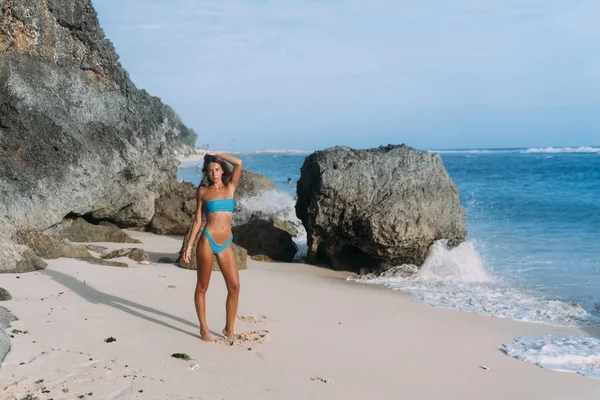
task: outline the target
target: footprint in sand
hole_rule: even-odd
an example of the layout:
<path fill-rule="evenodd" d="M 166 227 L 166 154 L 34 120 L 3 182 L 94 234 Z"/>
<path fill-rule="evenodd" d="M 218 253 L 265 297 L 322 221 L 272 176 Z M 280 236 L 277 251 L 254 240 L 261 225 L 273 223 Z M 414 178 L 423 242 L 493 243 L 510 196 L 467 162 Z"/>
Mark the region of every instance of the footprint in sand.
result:
<path fill-rule="evenodd" d="M 235 340 L 232 346 L 227 339 L 222 337 L 217 339 L 217 343 L 224 345 L 236 347 L 244 350 L 251 351 L 253 350 L 255 346 L 261 345 L 263 344 L 268 333 L 268 330 L 255 330 L 251 331 L 243 331 L 239 333 L 235 334 Z"/>
<path fill-rule="evenodd" d="M 258 323 L 263 322 L 266 318 L 266 316 L 250 315 L 237 315 L 236 318 L 240 321 L 250 323 Z"/>
<path fill-rule="evenodd" d="M 267 335 L 269 332 L 266 330 L 251 330 L 249 331 L 243 331 L 239 333 L 236 333 L 233 345 L 224 337 L 217 338 L 216 342 L 222 345 L 231 346 L 247 351 L 252 351 L 259 357 L 263 358 L 262 354 L 256 351 L 256 347 L 263 344 Z M 253 324 L 260 323 L 266 320 L 267 317 L 262 315 L 237 315 L 236 319 L 241 322 Z"/>

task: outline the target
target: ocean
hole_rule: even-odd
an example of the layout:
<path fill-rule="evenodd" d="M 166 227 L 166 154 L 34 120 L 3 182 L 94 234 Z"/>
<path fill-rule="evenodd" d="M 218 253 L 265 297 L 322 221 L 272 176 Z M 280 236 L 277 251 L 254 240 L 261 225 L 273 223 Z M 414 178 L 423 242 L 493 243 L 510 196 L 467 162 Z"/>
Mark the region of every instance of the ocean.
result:
<path fill-rule="evenodd" d="M 399 266 L 380 276 L 365 276 L 354 279 L 365 284 L 376 284 L 411 293 L 424 302 L 434 306 L 457 309 L 482 314 L 544 324 L 588 328 L 600 327 L 600 147 L 572 148 L 474 149 L 464 150 L 428 150 L 439 153 L 450 176 L 458 187 L 461 204 L 467 215 L 468 241 L 450 250 L 442 242 L 434 243 L 423 267 L 418 270 L 411 266 Z M 589 376 L 600 378 L 600 338 L 589 336 L 548 336 L 541 337 L 522 337 L 503 346 L 502 351 L 514 357 L 534 362 L 543 367 L 580 373 Z M 238 153 L 246 169 L 269 176 L 285 195 L 266 197 L 257 202 L 257 207 L 283 209 L 293 208 L 297 179 L 308 151 Z M 200 178 L 195 166 L 184 163 L 178 168 L 178 178 L 198 185 Z M 295 238 L 301 248 L 306 236 Z M 287 184 L 287 178 L 291 178 L 295 184 Z"/>

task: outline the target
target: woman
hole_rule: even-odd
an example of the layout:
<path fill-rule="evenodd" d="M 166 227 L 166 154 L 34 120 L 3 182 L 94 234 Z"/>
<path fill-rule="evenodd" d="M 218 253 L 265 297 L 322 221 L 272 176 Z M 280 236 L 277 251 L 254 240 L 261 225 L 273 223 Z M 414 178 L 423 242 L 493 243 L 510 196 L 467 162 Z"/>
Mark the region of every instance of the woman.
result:
<path fill-rule="evenodd" d="M 234 254 L 230 244 L 232 240 L 231 223 L 234 206 L 233 195 L 241 177 L 242 161 L 236 158 L 220 154 L 206 154 L 204 159 L 202 180 L 197 192 L 197 208 L 189 240 L 183 258 L 185 262 L 189 262 L 194 242 L 202 223 L 202 212 L 206 217 L 206 225 L 196 247 L 197 279 L 195 294 L 195 304 L 200 324 L 200 335 L 203 340 L 210 342 L 214 341 L 209 331 L 206 319 L 206 311 L 205 294 L 208 288 L 212 267 L 213 254 L 216 255 L 218 263 L 225 280 L 228 292 L 226 303 L 226 325 L 222 332 L 231 345 L 234 340 L 234 325 L 238 304 L 239 288 L 239 276 Z M 225 161 L 233 164 L 233 171 L 231 171 Z"/>

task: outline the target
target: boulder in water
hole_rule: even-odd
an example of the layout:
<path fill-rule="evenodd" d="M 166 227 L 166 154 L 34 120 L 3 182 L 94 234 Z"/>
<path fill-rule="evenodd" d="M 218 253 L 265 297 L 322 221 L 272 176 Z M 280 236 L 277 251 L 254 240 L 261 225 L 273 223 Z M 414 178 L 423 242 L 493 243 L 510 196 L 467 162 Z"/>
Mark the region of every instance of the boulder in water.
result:
<path fill-rule="evenodd" d="M 448 175 L 438 154 L 416 150 L 405 145 L 390 146 L 366 150 L 356 150 L 346 147 L 335 147 L 314 153 L 305 159 L 297 186 L 298 196 L 296 212 L 306 228 L 308 247 L 307 260 L 314 263 L 323 262 L 330 264 L 333 268 L 357 271 L 385 269 L 404 264 L 423 265 L 429 247 L 437 240 L 447 239 L 450 245 L 456 245 L 465 240 L 467 233 L 465 228 L 466 216 L 460 205 L 457 188 Z"/>

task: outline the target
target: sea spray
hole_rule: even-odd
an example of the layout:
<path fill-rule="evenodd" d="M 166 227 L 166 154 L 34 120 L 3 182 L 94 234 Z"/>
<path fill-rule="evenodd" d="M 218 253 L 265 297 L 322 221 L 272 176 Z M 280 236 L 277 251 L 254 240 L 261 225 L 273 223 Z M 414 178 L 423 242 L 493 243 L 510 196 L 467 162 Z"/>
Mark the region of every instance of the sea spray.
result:
<path fill-rule="evenodd" d="M 234 226 L 246 223 L 254 217 L 263 219 L 270 218 L 290 224 L 297 232 L 292 238 L 298 249 L 293 261 L 301 261 L 305 259 L 307 252 L 307 238 L 306 231 L 301 222 L 296 216 L 295 211 L 295 202 L 288 194 L 278 191 L 268 191 L 256 196 L 241 198 L 238 202 L 233 219 Z"/>
<path fill-rule="evenodd" d="M 421 281 L 456 282 L 492 282 L 493 280 L 486 272 L 483 267 L 483 263 L 480 256 L 473 246 L 470 242 L 464 242 L 455 247 L 449 247 L 446 240 L 438 240 L 430 248 L 426 259 L 417 277 Z"/>
<path fill-rule="evenodd" d="M 373 284 L 380 284 L 392 289 L 405 291 L 413 294 L 425 303 L 444 308 L 451 308 L 498 317 L 563 326 L 600 326 L 600 316 L 590 312 L 580 304 L 568 300 L 549 297 L 528 288 L 520 287 L 514 282 L 498 277 L 489 272 L 472 242 L 467 242 L 455 247 L 448 247 L 446 242 L 442 240 L 433 244 L 422 267 L 411 265 L 398 266 L 380 274 L 371 274 L 347 278 L 359 282 Z"/>
<path fill-rule="evenodd" d="M 238 200 L 238 206 L 234 215 L 234 224 L 238 224 L 248 222 L 253 215 L 259 214 L 283 221 L 288 221 L 296 227 L 302 226 L 301 221 L 296 217 L 295 210 L 295 203 L 293 199 L 285 193 L 278 191 L 268 191 L 256 196 L 245 197 Z"/>

